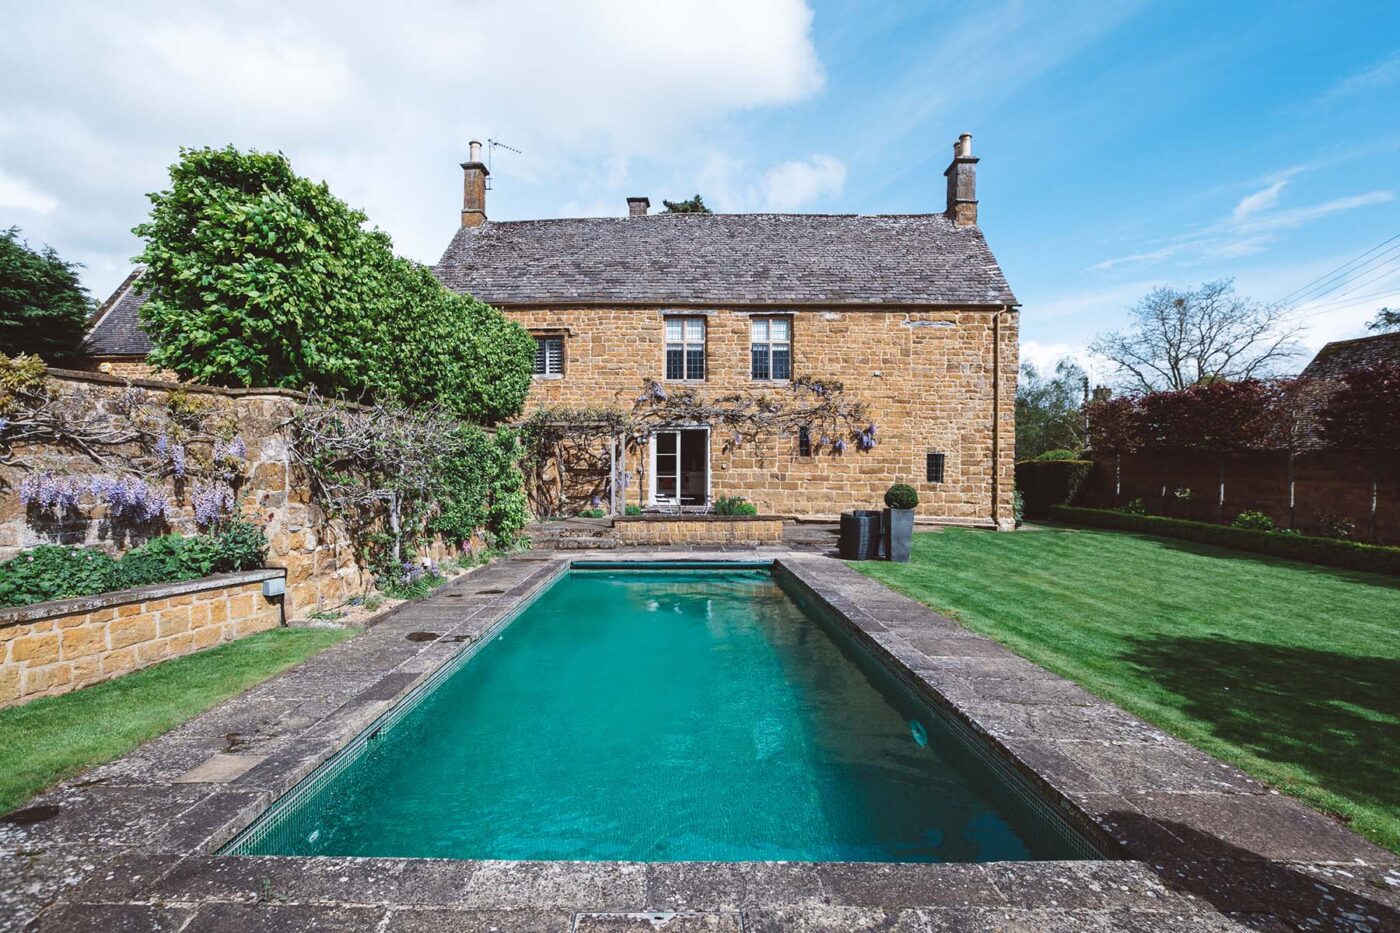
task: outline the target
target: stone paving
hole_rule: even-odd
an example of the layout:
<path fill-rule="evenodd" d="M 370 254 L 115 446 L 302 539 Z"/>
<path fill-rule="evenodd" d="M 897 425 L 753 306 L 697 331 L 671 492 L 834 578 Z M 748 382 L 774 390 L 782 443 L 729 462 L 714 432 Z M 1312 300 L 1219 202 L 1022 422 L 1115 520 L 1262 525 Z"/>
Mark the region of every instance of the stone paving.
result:
<path fill-rule="evenodd" d="M 848 622 L 853 632 L 904 678 L 1006 757 L 1074 824 L 1117 858 L 1084 861 L 969 864 L 516 862 L 391 859 L 233 857 L 214 854 L 265 809 L 460 650 L 489 635 L 582 553 L 530 552 L 473 572 L 425 600 L 405 605 L 363 634 L 330 649 L 111 763 L 92 769 L 0 821 L 0 930 L 345 931 L 699 931 L 1190 930 L 1400 930 L 1400 857 L 1371 845 L 1341 826 L 819 552 L 824 539 L 814 536 L 792 547 L 712 552 L 618 549 L 607 559 L 768 558 Z"/>

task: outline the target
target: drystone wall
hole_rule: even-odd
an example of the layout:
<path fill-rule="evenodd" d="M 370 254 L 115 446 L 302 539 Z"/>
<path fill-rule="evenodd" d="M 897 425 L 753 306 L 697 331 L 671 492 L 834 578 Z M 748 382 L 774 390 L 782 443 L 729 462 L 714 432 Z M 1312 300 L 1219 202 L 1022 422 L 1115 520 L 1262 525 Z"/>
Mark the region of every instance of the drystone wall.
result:
<path fill-rule="evenodd" d="M 49 383 L 55 391 L 71 398 L 82 409 L 118 421 L 133 406 L 160 409 L 177 396 L 183 406 L 205 406 L 215 417 L 231 419 L 245 449 L 237 507 L 263 528 L 269 542 L 269 566 L 286 570 L 286 609 L 289 618 L 367 591 L 373 581 L 341 522 L 329 518 L 314 501 L 307 478 L 290 456 L 287 426 L 301 399 L 295 392 L 272 389 L 221 389 L 66 370 L 49 370 Z M 116 553 L 137 545 L 150 537 L 175 531 L 197 533 L 191 484 L 174 483 L 167 520 L 138 527 L 111 520 L 102 507 L 89 507 L 56 515 L 42 514 L 20 502 L 19 489 L 26 476 L 43 473 L 84 478 L 112 473 L 112 467 L 76 448 L 45 445 L 15 447 L 10 465 L 0 464 L 0 561 L 34 546 L 47 543 L 101 547 Z M 438 542 L 427 553 L 436 560 L 446 556 L 448 550 Z"/>

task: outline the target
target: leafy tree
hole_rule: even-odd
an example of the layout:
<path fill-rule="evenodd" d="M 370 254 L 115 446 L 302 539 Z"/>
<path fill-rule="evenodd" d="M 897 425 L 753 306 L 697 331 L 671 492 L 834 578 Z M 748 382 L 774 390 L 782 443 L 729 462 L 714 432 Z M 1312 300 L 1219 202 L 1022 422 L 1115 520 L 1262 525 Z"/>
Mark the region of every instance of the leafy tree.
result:
<path fill-rule="evenodd" d="M 1112 454 L 1116 456 L 1137 451 L 1142 445 L 1142 418 L 1138 399 L 1130 396 L 1118 396 L 1095 400 L 1088 405 L 1085 413 L 1088 426 L 1088 445 L 1094 452 Z"/>
<path fill-rule="evenodd" d="M 1322 439 L 1330 446 L 1346 449 L 1400 454 L 1400 363 L 1382 363 L 1350 371 L 1342 379 L 1341 385 L 1327 397 L 1320 421 Z"/>
<path fill-rule="evenodd" d="M 1130 310 L 1131 328 L 1100 335 L 1090 346 L 1090 350 L 1114 363 L 1124 387 L 1137 391 L 1182 390 L 1199 383 L 1215 380 L 1240 380 L 1268 376 L 1278 364 L 1298 354 L 1295 340 L 1301 329 L 1285 320 L 1283 307 L 1267 305 L 1236 294 L 1232 279 L 1206 283 L 1191 291 L 1165 287 L 1154 289 Z"/>
<path fill-rule="evenodd" d="M 1380 332 L 1400 331 L 1400 309 L 1385 307 L 1378 310 L 1377 315 L 1366 325 L 1369 330 Z"/>
<path fill-rule="evenodd" d="M 714 212 L 705 205 L 700 194 L 696 194 L 692 198 L 679 201 L 663 200 L 664 213 L 693 213 L 710 214 Z"/>
<path fill-rule="evenodd" d="M 1077 450 L 1084 446 L 1083 395 L 1086 376 L 1083 370 L 1071 360 L 1065 359 L 1057 362 L 1053 376 L 1042 376 L 1032 364 L 1022 364 L 1015 402 L 1016 426 L 1016 455 L 1018 460 L 1032 459 L 1047 451 L 1059 449 Z"/>
<path fill-rule="evenodd" d="M 1379 479 L 1383 470 L 1394 472 L 1400 460 L 1400 363 L 1386 362 L 1354 370 L 1345 375 L 1340 386 L 1330 393 L 1322 411 L 1320 422 L 1322 439 L 1330 446 L 1364 453 L 1371 470 L 1371 504 L 1368 530 L 1372 540 L 1377 540 L 1377 504 L 1379 500 Z"/>
<path fill-rule="evenodd" d="M 65 261 L 50 247 L 35 250 L 21 240 L 18 226 L 0 231 L 0 354 L 15 356 L 22 354 L 37 355 L 50 362 L 60 362 L 76 353 L 84 335 L 87 320 L 93 309 L 89 292 L 79 283 L 78 264 Z"/>
<path fill-rule="evenodd" d="M 388 235 L 365 227 L 367 217 L 333 196 L 326 185 L 297 176 L 283 154 L 239 151 L 231 146 L 223 149 L 186 149 L 171 170 L 171 189 L 152 195 L 152 218 L 135 229 L 148 242 L 140 260 L 148 266 L 143 281 L 153 294 L 140 313 L 155 346 L 150 362 L 190 380 L 218 385 L 312 387 L 329 394 L 369 395 L 405 403 L 436 402 L 472 420 L 490 422 L 518 414 L 529 386 L 534 346 L 527 332 L 487 305 L 445 290 L 426 267 L 394 255 Z"/>

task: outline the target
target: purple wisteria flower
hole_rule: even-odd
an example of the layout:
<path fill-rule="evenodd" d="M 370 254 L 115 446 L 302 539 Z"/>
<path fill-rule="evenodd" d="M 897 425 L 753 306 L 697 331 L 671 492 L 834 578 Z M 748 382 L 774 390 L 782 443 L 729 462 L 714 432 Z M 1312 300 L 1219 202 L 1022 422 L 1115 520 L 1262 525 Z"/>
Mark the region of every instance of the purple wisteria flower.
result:
<path fill-rule="evenodd" d="M 184 446 L 171 440 L 168 435 L 163 435 L 158 439 L 153 451 L 154 455 L 159 459 L 168 463 L 174 476 L 182 479 L 186 473 L 186 452 Z"/>
<path fill-rule="evenodd" d="M 243 460 L 246 456 L 246 446 L 241 437 L 235 437 L 230 442 L 218 441 L 214 444 L 213 458 L 216 462 L 224 460 Z"/>
<path fill-rule="evenodd" d="M 0 433 L 3 433 L 8 426 L 8 419 L 0 417 Z"/>
<path fill-rule="evenodd" d="M 91 481 L 90 490 L 98 502 L 106 505 L 109 517 L 115 521 L 145 524 L 164 517 L 168 513 L 169 503 L 163 491 L 138 477 L 115 478 L 108 476 L 98 476 Z"/>
<path fill-rule="evenodd" d="M 194 508 L 194 519 L 201 528 L 206 528 L 232 512 L 234 505 L 233 490 L 226 484 L 219 481 L 206 484 L 198 484 L 191 495 L 191 502 Z"/>
<path fill-rule="evenodd" d="M 75 477 L 68 476 L 56 477 L 47 471 L 39 474 L 31 474 L 21 482 L 19 492 L 21 502 L 26 506 L 35 506 L 42 512 L 47 512 L 59 515 L 78 508 L 83 491 L 82 483 Z"/>
<path fill-rule="evenodd" d="M 843 453 L 845 450 L 847 445 L 844 439 L 838 438 L 833 445 L 833 449 L 838 453 Z"/>

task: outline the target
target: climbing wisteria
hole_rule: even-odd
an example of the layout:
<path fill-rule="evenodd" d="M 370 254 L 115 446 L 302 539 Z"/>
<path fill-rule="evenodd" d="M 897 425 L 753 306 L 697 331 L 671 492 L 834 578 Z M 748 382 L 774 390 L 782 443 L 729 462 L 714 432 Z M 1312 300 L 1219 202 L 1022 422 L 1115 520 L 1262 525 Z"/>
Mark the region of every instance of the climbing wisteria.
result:
<path fill-rule="evenodd" d="M 90 481 L 90 491 L 98 503 L 106 506 L 108 517 L 114 520 L 136 524 L 146 524 L 165 517 L 169 509 L 169 501 L 165 492 L 138 477 L 123 477 L 97 476 Z"/>
<path fill-rule="evenodd" d="M 196 484 L 191 498 L 196 524 L 205 529 L 231 514 L 235 503 L 235 497 L 232 488 L 220 481 Z"/>

